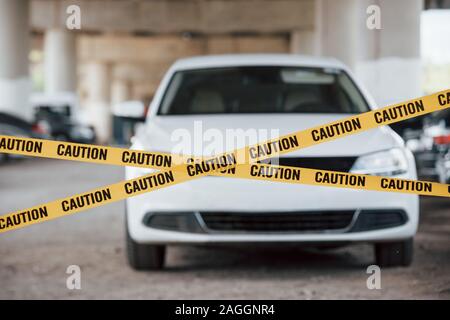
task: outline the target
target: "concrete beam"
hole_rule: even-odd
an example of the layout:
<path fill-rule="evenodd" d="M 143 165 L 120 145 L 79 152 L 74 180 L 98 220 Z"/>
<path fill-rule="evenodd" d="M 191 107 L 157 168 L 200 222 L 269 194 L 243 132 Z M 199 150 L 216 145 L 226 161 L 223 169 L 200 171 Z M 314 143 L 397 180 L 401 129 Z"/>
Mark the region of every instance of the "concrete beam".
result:
<path fill-rule="evenodd" d="M 130 0 L 117 1 L 113 0 L 32 0 L 31 5 L 32 11 L 31 24 L 36 31 L 40 31 L 53 27 L 64 27 L 68 15 L 65 9 L 70 5 L 79 5 L 81 10 L 81 31 L 94 31 L 107 32 L 111 31 L 165 33 L 196 32 L 208 34 L 219 33 L 242 32 L 272 33 L 279 32 L 287 32 L 293 29 L 311 28 L 314 24 L 314 0 L 167 0 L 142 1 Z"/>
<path fill-rule="evenodd" d="M 241 53 L 254 53 L 258 52 L 275 53 L 284 53 L 289 52 L 289 38 L 282 36 L 215 36 L 188 38 L 183 38 L 180 36 L 174 36 L 136 37 L 121 35 L 94 36 L 84 35 L 78 38 L 78 57 L 83 61 L 90 61 L 94 60 L 99 61 L 119 63 L 150 63 L 162 65 L 169 65 L 177 59 L 188 56 L 208 54 Z"/>
<path fill-rule="evenodd" d="M 134 88 L 139 87 L 139 93 L 145 92 L 148 96 L 153 93 L 166 71 L 174 61 L 180 58 L 193 55 L 235 53 L 276 52 L 284 53 L 289 52 L 289 36 L 279 36 L 275 35 L 263 36 L 213 36 L 194 38 L 183 38 L 179 36 L 136 37 L 123 35 L 111 35 L 101 36 L 83 35 L 77 38 L 78 56 L 81 64 L 86 65 L 93 61 L 105 63 L 112 65 L 111 79 L 133 83 Z"/>
<path fill-rule="evenodd" d="M 272 36 L 211 36 L 206 39 L 206 49 L 208 54 L 245 53 L 285 53 L 289 52 L 289 40 L 288 35 L 284 36 Z"/>
<path fill-rule="evenodd" d="M 112 78 L 118 80 L 122 81 L 135 82 L 152 82 L 159 83 L 162 78 L 167 70 L 170 66 L 170 64 L 143 63 L 130 64 L 118 63 L 113 66 L 112 71 Z"/>
<path fill-rule="evenodd" d="M 204 54 L 205 43 L 203 39 L 199 38 L 189 39 L 191 38 L 184 39 L 180 36 L 135 37 L 122 35 L 122 36 L 115 35 L 93 36 L 83 35 L 78 38 L 78 57 L 83 61 L 95 60 L 99 61 L 127 63 L 130 62 L 152 62 L 157 63 L 172 62 L 180 57 Z"/>

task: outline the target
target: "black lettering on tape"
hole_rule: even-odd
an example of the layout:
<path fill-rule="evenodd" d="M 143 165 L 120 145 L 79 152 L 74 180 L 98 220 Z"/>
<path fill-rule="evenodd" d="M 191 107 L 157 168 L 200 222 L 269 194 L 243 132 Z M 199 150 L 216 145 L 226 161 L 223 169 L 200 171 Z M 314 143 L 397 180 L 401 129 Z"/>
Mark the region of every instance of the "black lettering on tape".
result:
<path fill-rule="evenodd" d="M 378 111 L 375 112 L 374 115 L 375 122 L 379 124 L 396 120 L 398 120 L 404 117 L 422 112 L 426 109 L 425 108 L 422 99 L 416 101 L 405 104 L 398 105 L 393 107 Z"/>
<path fill-rule="evenodd" d="M 256 177 L 272 178 L 279 180 L 283 180 L 300 181 L 300 169 L 294 168 L 284 167 L 266 166 L 252 165 L 250 168 L 250 175 Z"/>
<path fill-rule="evenodd" d="M 100 160 L 107 161 L 107 156 L 108 150 L 100 147 L 90 146 L 72 145 L 60 143 L 57 147 L 57 154 L 61 156 L 88 159 L 96 160 Z"/>
<path fill-rule="evenodd" d="M 124 189 L 127 194 L 131 194 L 139 192 L 148 190 L 158 186 L 166 184 L 175 181 L 173 175 L 173 171 L 169 171 L 165 172 L 162 172 L 152 175 L 144 177 L 138 179 L 124 184 Z"/>
<path fill-rule="evenodd" d="M 25 140 L 17 138 L 11 137 L 7 137 L 5 138 L 0 138 L 0 150 L 4 150 L 24 152 L 35 153 L 42 153 L 42 149 L 43 143 L 40 141 Z"/>
<path fill-rule="evenodd" d="M 450 104 L 450 92 L 445 93 L 447 94 L 440 94 L 436 97 L 438 97 L 438 102 L 441 106 L 445 106 L 449 104 Z"/>
<path fill-rule="evenodd" d="M 9 228 L 33 221 L 35 221 L 49 216 L 48 215 L 47 206 L 43 206 L 36 209 L 32 209 L 27 211 L 12 214 L 5 216 L 0 217 L 0 230 Z"/>
<path fill-rule="evenodd" d="M 321 171 L 315 173 L 315 181 L 318 183 L 330 184 L 339 185 L 352 186 L 365 187 L 366 183 L 366 177 L 364 176 L 351 175 L 338 173 L 328 172 L 319 172 Z"/>
<path fill-rule="evenodd" d="M 234 154 L 226 154 L 217 157 L 201 161 L 196 163 L 189 164 L 185 167 L 189 176 L 194 176 L 206 173 L 213 172 L 219 169 L 223 168 L 224 170 L 232 165 L 237 164 L 236 158 Z"/>
<path fill-rule="evenodd" d="M 223 174 L 234 175 L 236 172 L 236 168 L 227 168 L 229 169 L 220 170 L 219 172 Z"/>
<path fill-rule="evenodd" d="M 80 209 L 97 203 L 101 203 L 112 199 L 111 193 L 109 188 L 94 192 L 82 195 L 73 197 L 68 200 L 61 201 L 61 206 L 63 211 L 66 212 L 71 211 L 76 209 Z"/>
<path fill-rule="evenodd" d="M 141 152 L 127 151 L 122 152 L 122 163 L 144 165 L 162 167 L 170 168 L 172 164 L 172 157 L 169 155 L 165 155 L 149 153 Z"/>
<path fill-rule="evenodd" d="M 258 159 L 258 158 L 276 154 L 282 151 L 286 151 L 295 148 L 299 147 L 299 144 L 297 136 L 293 135 L 294 136 L 284 137 L 277 140 L 257 145 L 249 148 L 249 154 L 251 159 Z"/>
<path fill-rule="evenodd" d="M 428 182 L 417 181 L 407 180 L 401 180 L 385 178 L 382 178 L 380 184 L 381 182 L 381 188 L 390 190 L 411 191 L 421 192 L 432 193 L 432 183 Z"/>
<path fill-rule="evenodd" d="M 312 137 L 314 141 L 319 141 L 337 136 L 355 131 L 362 129 L 360 121 L 357 117 L 356 119 L 347 120 L 337 123 L 330 125 L 325 126 L 321 128 L 313 130 L 311 132 Z"/>

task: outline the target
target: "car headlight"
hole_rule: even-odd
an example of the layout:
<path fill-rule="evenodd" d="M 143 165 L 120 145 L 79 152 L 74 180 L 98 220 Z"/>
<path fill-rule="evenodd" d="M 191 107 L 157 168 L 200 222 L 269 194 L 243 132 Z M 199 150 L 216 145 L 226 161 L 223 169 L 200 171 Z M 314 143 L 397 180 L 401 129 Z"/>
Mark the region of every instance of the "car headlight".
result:
<path fill-rule="evenodd" d="M 378 152 L 373 153 L 366 155 L 360 156 L 356 161 L 350 171 L 351 173 L 364 174 L 376 175 L 383 176 L 391 176 L 400 174 L 405 173 L 408 169 L 408 163 L 406 157 L 404 153 L 401 149 L 395 148 L 389 150 Z"/>

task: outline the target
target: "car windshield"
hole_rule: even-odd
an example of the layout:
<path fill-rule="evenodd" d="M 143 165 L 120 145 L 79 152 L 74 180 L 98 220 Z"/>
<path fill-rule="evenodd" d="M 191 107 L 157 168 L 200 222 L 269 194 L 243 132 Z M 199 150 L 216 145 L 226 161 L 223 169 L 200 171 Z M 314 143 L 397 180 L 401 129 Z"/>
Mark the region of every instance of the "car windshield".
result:
<path fill-rule="evenodd" d="M 198 114 L 270 113 L 292 113 L 351 114 L 369 111 L 367 103 L 349 76 L 343 70 L 327 68 L 269 67 L 231 67 L 222 68 L 191 70 L 176 72 L 173 76 L 163 98 L 158 114 L 163 115 Z"/>

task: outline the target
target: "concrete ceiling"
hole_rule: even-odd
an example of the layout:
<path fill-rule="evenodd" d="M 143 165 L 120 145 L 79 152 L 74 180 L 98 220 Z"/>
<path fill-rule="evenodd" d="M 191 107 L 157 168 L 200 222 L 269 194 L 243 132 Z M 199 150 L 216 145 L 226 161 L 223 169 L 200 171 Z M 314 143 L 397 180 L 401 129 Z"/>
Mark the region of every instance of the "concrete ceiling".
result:
<path fill-rule="evenodd" d="M 239 32 L 275 33 L 301 29 L 308 29 L 313 28 L 314 20 L 314 0 L 146 0 L 31 0 L 31 23 L 34 31 L 41 31 L 54 27 L 64 27 L 69 14 L 65 12 L 69 5 L 78 5 L 81 10 L 81 32 L 123 32 L 146 33 L 167 33 L 194 32 L 205 34 L 215 34 Z"/>

